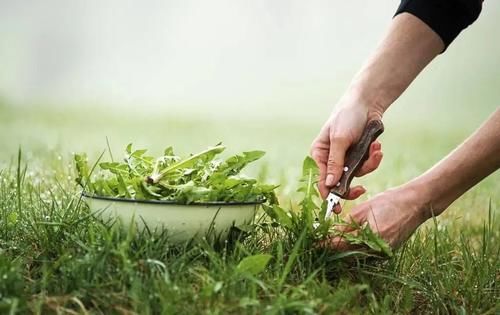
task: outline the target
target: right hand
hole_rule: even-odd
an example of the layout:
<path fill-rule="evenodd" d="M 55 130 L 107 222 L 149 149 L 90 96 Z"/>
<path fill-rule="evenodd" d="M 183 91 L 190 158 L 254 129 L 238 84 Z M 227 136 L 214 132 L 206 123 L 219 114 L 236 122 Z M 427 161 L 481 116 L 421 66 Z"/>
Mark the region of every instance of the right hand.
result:
<path fill-rule="evenodd" d="M 371 110 L 366 106 L 354 101 L 344 101 L 337 106 L 322 128 L 319 134 L 313 142 L 311 148 L 311 155 L 319 167 L 320 175 L 318 186 L 321 196 L 325 199 L 331 188 L 335 186 L 340 179 L 343 172 L 344 162 L 346 152 L 351 145 L 356 143 L 360 138 L 368 121 L 375 119 L 381 119 L 381 114 Z M 368 158 L 356 174 L 356 176 L 362 176 L 375 170 L 380 164 L 383 156 L 380 143 L 376 141 L 371 144 Z M 357 186 L 350 189 L 347 199 L 355 199 L 366 191 L 362 186 Z"/>

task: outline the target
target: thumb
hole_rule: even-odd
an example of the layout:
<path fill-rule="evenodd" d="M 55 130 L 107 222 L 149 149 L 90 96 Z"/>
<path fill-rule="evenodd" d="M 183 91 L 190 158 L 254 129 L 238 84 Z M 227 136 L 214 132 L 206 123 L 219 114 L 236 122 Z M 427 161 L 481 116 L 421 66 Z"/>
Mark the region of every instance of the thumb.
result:
<path fill-rule="evenodd" d="M 330 148 L 329 155 L 327 163 L 327 175 L 325 184 L 327 187 L 331 187 L 335 186 L 340 179 L 343 172 L 344 164 L 344 160 L 346 152 L 351 144 L 346 137 L 331 137 L 330 142 Z"/>

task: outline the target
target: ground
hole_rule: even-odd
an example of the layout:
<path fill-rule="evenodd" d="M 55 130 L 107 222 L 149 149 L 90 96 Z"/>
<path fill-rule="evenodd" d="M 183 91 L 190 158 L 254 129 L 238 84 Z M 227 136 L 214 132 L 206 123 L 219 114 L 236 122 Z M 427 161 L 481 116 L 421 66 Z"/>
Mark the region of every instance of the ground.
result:
<path fill-rule="evenodd" d="M 119 314 L 203 314 L 376 313 L 460 313 L 496 314 L 500 309 L 500 226 L 498 216 L 500 205 L 500 173 L 495 173 L 455 202 L 445 214 L 428 222 L 390 259 L 371 259 L 344 257 L 340 254 L 322 251 L 296 236 L 261 232 L 233 244 L 204 243 L 173 247 L 162 234 L 151 234 L 104 224 L 92 216 L 79 198 L 79 188 L 75 185 L 72 152 L 86 151 L 95 157 L 106 148 L 106 135 L 116 155 L 129 141 L 158 153 L 164 146 L 173 145 L 180 153 L 196 152 L 222 140 L 231 154 L 242 150 L 261 149 L 268 152 L 266 158 L 249 172 L 263 179 L 281 185 L 279 192 L 281 203 L 295 208 L 301 197 L 296 191 L 301 163 L 319 126 L 319 120 L 301 121 L 282 120 L 276 115 L 256 120 L 193 117 L 167 114 L 123 113 L 116 109 L 83 108 L 63 110 L 56 108 L 16 108 L 3 105 L 0 109 L 0 280 L 0 313 Z M 479 119 L 463 119 L 460 124 L 452 124 L 438 115 L 433 119 L 401 119 L 389 116 L 386 121 L 386 132 L 381 139 L 385 156 L 381 168 L 369 177 L 358 180 L 368 188 L 367 198 L 420 174 L 446 154 L 478 126 Z M 241 262 L 245 257 L 268 253 L 269 265 L 253 272 L 241 272 Z M 19 147 L 22 151 L 20 164 L 17 157 Z M 347 211 L 356 201 L 345 204 Z"/>

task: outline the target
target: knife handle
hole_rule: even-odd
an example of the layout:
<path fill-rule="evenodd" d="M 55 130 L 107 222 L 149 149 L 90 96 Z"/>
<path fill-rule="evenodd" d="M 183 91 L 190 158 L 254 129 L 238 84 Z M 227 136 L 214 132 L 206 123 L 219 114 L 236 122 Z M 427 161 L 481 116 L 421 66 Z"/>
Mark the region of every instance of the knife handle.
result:
<path fill-rule="evenodd" d="M 372 120 L 368 122 L 360 139 L 357 143 L 349 148 L 346 154 L 344 165 L 344 171 L 337 185 L 330 190 L 340 197 L 345 198 L 349 191 L 350 184 L 356 173 L 359 170 L 363 163 L 368 157 L 370 145 L 384 130 L 384 126 L 381 120 Z"/>

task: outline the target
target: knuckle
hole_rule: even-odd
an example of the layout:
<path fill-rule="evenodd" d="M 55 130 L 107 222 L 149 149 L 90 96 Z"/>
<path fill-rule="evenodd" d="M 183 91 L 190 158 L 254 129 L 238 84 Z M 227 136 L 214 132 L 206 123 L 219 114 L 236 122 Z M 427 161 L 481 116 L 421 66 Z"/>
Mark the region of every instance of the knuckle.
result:
<path fill-rule="evenodd" d="M 319 152 L 313 148 L 312 150 L 311 148 L 310 154 L 312 159 L 316 161 L 317 163 L 321 161 L 321 156 L 320 152 Z"/>
<path fill-rule="evenodd" d="M 338 168 L 342 167 L 334 158 L 330 157 L 329 159 L 328 157 L 327 163 L 329 167 L 334 168 Z"/>
<path fill-rule="evenodd" d="M 318 149 L 315 142 L 313 142 L 310 147 L 309 151 L 312 157 L 314 158 L 314 156 L 318 154 Z"/>
<path fill-rule="evenodd" d="M 332 134 L 330 137 L 330 142 L 333 143 L 341 145 L 344 145 L 349 143 L 349 138 L 347 135 L 341 134 Z"/>
<path fill-rule="evenodd" d="M 324 150 L 324 149 L 321 142 L 316 139 L 311 143 L 309 149 L 311 156 L 316 155 L 316 156 L 320 155 L 322 150 Z"/>

